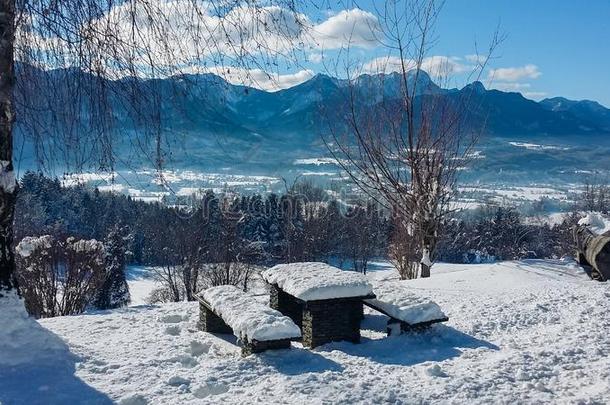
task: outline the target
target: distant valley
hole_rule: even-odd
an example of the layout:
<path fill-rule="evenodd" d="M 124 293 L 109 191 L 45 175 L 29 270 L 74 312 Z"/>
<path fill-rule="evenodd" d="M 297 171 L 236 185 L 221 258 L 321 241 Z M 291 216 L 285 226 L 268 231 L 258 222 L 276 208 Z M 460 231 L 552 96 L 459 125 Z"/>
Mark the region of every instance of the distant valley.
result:
<path fill-rule="evenodd" d="M 151 168 L 152 154 L 131 146 L 131 134 L 144 130 L 120 108 L 113 108 L 119 156 L 115 168 L 120 177 L 108 183 L 101 174 L 99 186 L 135 193 L 172 187 L 185 193 L 191 188 L 234 188 L 252 191 L 277 190 L 283 187 L 282 178 L 308 177 L 322 184 L 344 181 L 345 177 L 333 162 L 323 141 L 325 119 L 337 119 L 337 106 L 345 102 L 347 82 L 320 74 L 297 86 L 275 92 L 268 92 L 229 83 L 217 76 L 206 74 L 174 77 L 153 82 L 131 79 L 103 84 L 110 87 L 140 86 L 143 94 L 152 87 L 163 96 L 160 100 L 159 130 L 164 133 L 167 173 L 163 181 L 159 181 Z M 553 98 L 535 102 L 519 94 L 486 89 L 479 81 L 458 89 L 441 89 L 424 73 L 418 82 L 419 97 L 443 97 L 457 99 L 467 93 L 475 107 L 468 110 L 468 121 L 477 123 L 485 120 L 485 133 L 476 149 L 472 164 L 461 172 L 463 183 L 490 187 L 548 186 L 569 188 L 591 178 L 607 178 L 610 170 L 610 110 L 593 101 L 574 101 L 561 98 Z M 382 86 L 384 98 L 398 98 L 400 88 L 398 74 L 371 76 L 365 74 L 356 80 L 354 90 L 366 95 L 368 89 Z M 24 142 L 16 145 L 20 171 L 36 168 L 34 147 L 27 136 Z M 62 122 L 47 116 L 40 119 L 62 132 Z M 57 83 L 67 74 L 87 76 L 81 72 L 55 71 Z M 29 129 L 17 122 L 18 134 L 23 136 Z M 59 163 L 54 166 L 57 175 L 65 172 Z M 152 144 L 143 147 L 154 149 Z"/>

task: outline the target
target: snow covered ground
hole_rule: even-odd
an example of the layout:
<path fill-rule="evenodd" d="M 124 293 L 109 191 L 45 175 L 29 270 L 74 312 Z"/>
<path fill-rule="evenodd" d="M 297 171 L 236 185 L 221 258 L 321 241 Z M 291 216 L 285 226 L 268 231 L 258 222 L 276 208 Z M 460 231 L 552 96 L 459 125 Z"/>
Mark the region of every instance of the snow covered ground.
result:
<path fill-rule="evenodd" d="M 148 303 L 147 299 L 152 291 L 157 288 L 161 287 L 161 283 L 157 278 L 155 270 L 155 267 L 149 266 L 128 266 L 126 273 L 127 280 L 129 287 L 131 301 L 130 306 L 144 305 Z"/>
<path fill-rule="evenodd" d="M 345 342 L 333 343 L 309 351 L 294 343 L 292 349 L 241 358 L 233 337 L 212 335 L 197 330 L 198 307 L 193 303 L 184 303 L 134 307 L 113 311 L 43 320 L 39 322 L 55 345 L 61 337 L 73 354 L 65 354 L 67 365 L 59 376 L 44 374 L 37 376 L 37 364 L 18 370 L 26 380 L 0 378 L 0 402 L 4 405 L 19 403 L 108 403 L 113 400 L 123 404 L 276 403 L 368 403 L 607 403 L 610 396 L 610 284 L 590 281 L 573 263 L 557 261 L 523 261 L 476 265 L 435 265 L 432 278 L 404 282 L 420 294 L 428 294 L 451 319 L 448 323 L 435 326 L 426 333 L 388 338 L 384 335 L 387 317 L 368 311 L 363 324 L 363 342 L 357 345 Z M 371 278 L 390 278 L 394 275 L 385 263 L 375 263 Z M 0 368 L 10 376 L 11 367 Z"/>

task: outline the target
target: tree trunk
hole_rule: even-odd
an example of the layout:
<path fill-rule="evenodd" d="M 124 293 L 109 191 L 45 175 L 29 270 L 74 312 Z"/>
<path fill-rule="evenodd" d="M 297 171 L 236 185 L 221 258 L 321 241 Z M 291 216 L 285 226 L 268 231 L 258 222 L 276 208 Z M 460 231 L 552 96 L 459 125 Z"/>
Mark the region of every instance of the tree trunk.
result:
<path fill-rule="evenodd" d="M 12 250 L 13 236 L 13 222 L 17 190 L 12 161 L 12 128 L 14 120 L 14 111 L 12 103 L 15 80 L 14 66 L 15 8 L 15 0 L 0 0 L 0 292 L 4 289 L 10 290 L 17 287 L 15 279 L 15 258 Z"/>
<path fill-rule="evenodd" d="M 594 269 L 596 273 L 592 273 L 591 277 L 598 280 L 603 281 L 610 279 L 610 236 L 602 235 L 597 235 L 584 226 L 575 226 L 573 229 L 574 240 L 576 245 L 579 264 L 584 265 L 588 265 Z"/>
<path fill-rule="evenodd" d="M 431 267 L 423 263 L 420 263 L 421 267 L 421 277 L 424 278 L 430 277 L 431 273 L 430 272 Z"/>

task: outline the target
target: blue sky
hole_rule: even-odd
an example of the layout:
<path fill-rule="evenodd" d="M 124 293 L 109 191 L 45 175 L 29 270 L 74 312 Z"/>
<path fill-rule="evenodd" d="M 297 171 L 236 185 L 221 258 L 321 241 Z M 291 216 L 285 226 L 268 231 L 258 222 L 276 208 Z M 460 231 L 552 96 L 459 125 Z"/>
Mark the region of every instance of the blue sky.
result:
<path fill-rule="evenodd" d="M 295 15 L 282 7 L 265 7 L 266 13 L 247 7 L 233 7 L 219 14 L 206 1 L 178 0 L 150 0 L 174 29 L 174 36 L 167 37 L 164 30 L 151 28 L 141 38 L 143 49 L 167 43 L 173 50 L 170 60 L 158 60 L 159 64 L 184 66 L 192 71 L 217 73 L 234 83 L 241 83 L 272 91 L 293 86 L 310 78 L 317 72 L 346 76 L 342 63 L 346 61 L 344 49 L 349 42 L 349 65 L 357 64 L 360 72 L 396 71 L 399 59 L 376 41 L 371 32 L 379 22 L 373 4 L 381 7 L 386 3 L 382 0 L 302 0 L 295 4 L 305 4 L 300 24 L 295 23 Z M 485 86 L 508 91 L 519 91 L 527 97 L 538 100 L 545 97 L 562 96 L 573 99 L 593 99 L 610 108 L 610 0 L 446 0 L 436 25 L 436 45 L 427 53 L 429 57 L 422 67 L 428 71 L 447 66 L 451 69 L 451 88 L 466 85 L 474 64 L 472 57 L 476 44 L 484 51 L 498 25 L 506 38 L 496 51 L 490 67 L 480 75 Z M 117 4 L 111 17 L 123 24 L 122 15 L 126 14 L 125 34 L 131 39 L 129 8 Z M 243 59 L 234 52 L 242 49 L 264 61 L 259 63 L 233 63 Z M 197 31 L 195 41 L 183 24 L 185 20 L 205 29 Z M 283 56 L 269 59 L 260 56 L 261 48 Z M 263 0 L 262 4 L 285 5 L 287 0 Z M 280 34 L 272 28 L 274 21 L 283 21 Z M 195 44 L 215 44 L 200 50 Z M 164 38 L 156 38 L 160 31 Z"/>
<path fill-rule="evenodd" d="M 475 39 L 482 41 L 489 37 L 499 22 L 507 37 L 498 51 L 499 58 L 492 63 L 498 67 L 509 67 L 535 64 L 541 73 L 538 78 L 530 80 L 531 91 L 544 92 L 551 96 L 559 95 L 576 99 L 592 99 L 610 107 L 610 0 L 569 1 L 565 0 L 532 0 L 493 1 L 471 0 L 448 0 L 438 22 L 438 30 L 440 37 L 438 52 L 459 54 L 471 49 Z"/>
<path fill-rule="evenodd" d="M 504 71 L 506 80 L 494 76 L 491 86 L 506 90 L 517 90 L 534 99 L 556 96 L 562 96 L 574 99 L 592 99 L 610 107 L 610 0 L 571 1 L 565 0 L 498 0 L 494 1 L 474 0 L 447 0 L 438 20 L 436 28 L 438 39 L 437 45 L 430 51 L 430 55 L 441 55 L 463 59 L 467 55 L 474 53 L 476 43 L 481 47 L 486 46 L 499 23 L 506 38 L 496 52 L 492 67 L 504 69 L 522 69 Z M 342 9 L 358 6 L 364 10 L 373 11 L 372 0 L 364 1 L 344 1 L 330 2 L 332 10 L 311 11 L 310 18 L 314 21 L 319 22 Z M 363 60 L 377 56 L 384 51 L 377 49 L 362 49 L 359 56 Z M 306 67 L 316 72 L 324 69 L 318 63 L 304 63 Z M 457 76 L 456 83 L 466 78 Z M 331 50 L 327 54 L 331 59 L 334 54 Z M 487 78 L 487 73 L 481 77 Z"/>

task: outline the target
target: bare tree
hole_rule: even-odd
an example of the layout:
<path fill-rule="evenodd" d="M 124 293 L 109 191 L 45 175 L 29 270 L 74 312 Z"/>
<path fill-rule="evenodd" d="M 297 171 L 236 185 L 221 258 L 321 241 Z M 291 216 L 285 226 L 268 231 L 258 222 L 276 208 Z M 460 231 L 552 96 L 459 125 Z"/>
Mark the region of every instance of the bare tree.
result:
<path fill-rule="evenodd" d="M 603 213 L 607 213 L 610 208 L 610 188 L 606 182 L 595 179 L 586 179 L 584 183 L 584 188 L 577 204 L 576 203 L 576 208 L 586 211 L 595 211 Z"/>
<path fill-rule="evenodd" d="M 376 29 L 380 42 L 388 51 L 389 57 L 378 59 L 376 64 L 363 67 L 349 62 L 345 64 L 348 80 L 341 120 L 329 119 L 330 136 L 325 139 L 328 148 L 337 161 L 359 188 L 390 210 L 395 218 L 393 244 L 390 253 L 403 278 L 417 277 L 416 266 L 420 267 L 422 277 L 429 277 L 442 222 L 450 211 L 458 173 L 471 159 L 482 128 L 465 121 L 467 109 L 477 107 L 470 104 L 477 89 L 474 85 L 456 97 L 447 97 L 442 90 L 451 80 L 452 66 L 449 60 L 429 58 L 429 52 L 435 41 L 433 28 L 443 3 L 431 0 L 384 1 L 384 7 L 377 9 L 380 24 Z M 478 58 L 470 78 L 481 72 L 501 38 L 496 33 L 485 56 Z M 371 76 L 361 76 L 362 71 L 375 74 Z"/>
<path fill-rule="evenodd" d="M 134 125 L 144 125 L 145 130 L 128 133 L 131 145 L 150 160 L 160 175 L 168 158 L 166 132 L 162 124 L 162 102 L 167 93 L 156 79 L 200 71 L 247 76 L 250 68 L 273 68 L 278 56 L 289 56 L 293 49 L 290 42 L 302 40 L 304 20 L 292 0 L 273 0 L 263 3 L 252 0 L 207 1 L 199 0 L 184 0 L 172 2 L 141 0 L 93 0 L 71 1 L 49 0 L 0 0 L 0 292 L 17 287 L 14 279 L 15 261 L 12 250 L 14 209 L 17 191 L 13 165 L 13 123 L 19 110 L 18 123 L 34 147 L 39 165 L 47 170 L 60 163 L 76 171 L 89 167 L 113 170 L 117 162 L 116 148 L 120 140 L 116 126 L 117 112 L 130 118 Z"/>

